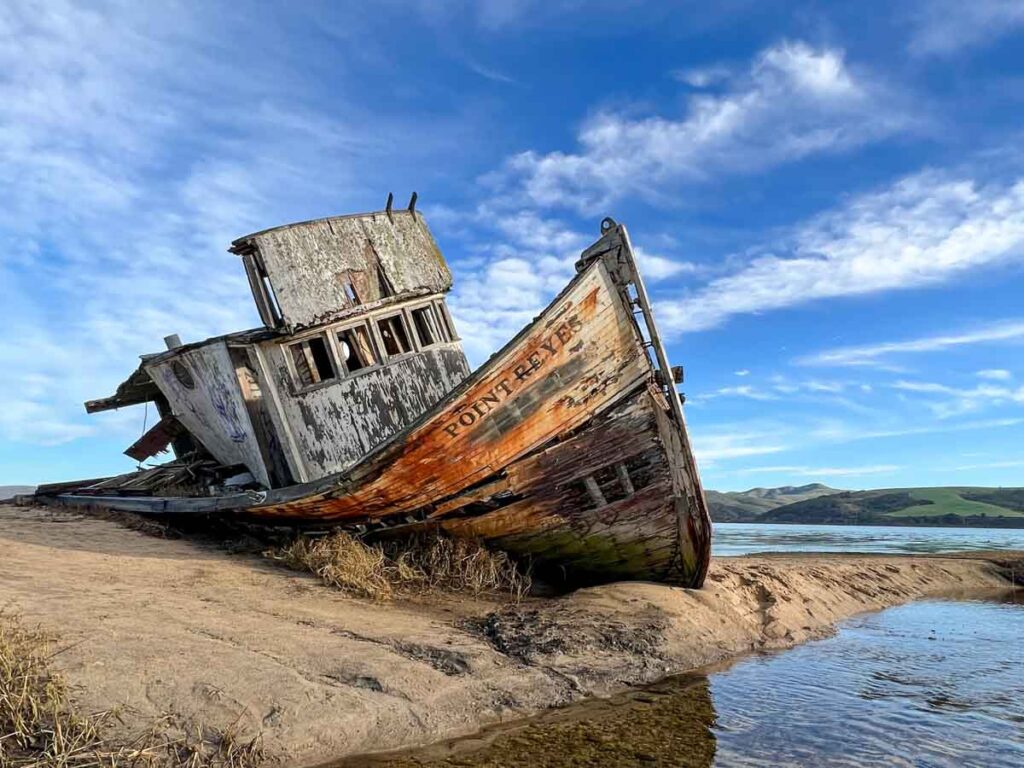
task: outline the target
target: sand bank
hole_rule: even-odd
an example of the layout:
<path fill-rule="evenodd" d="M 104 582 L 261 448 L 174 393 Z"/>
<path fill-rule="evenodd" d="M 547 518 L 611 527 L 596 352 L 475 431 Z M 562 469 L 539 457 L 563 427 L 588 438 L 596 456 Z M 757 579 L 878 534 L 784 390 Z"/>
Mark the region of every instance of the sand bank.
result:
<path fill-rule="evenodd" d="M 623 583 L 582 590 L 562 598 L 528 600 L 517 606 L 472 599 L 443 598 L 382 604 L 347 598 L 308 577 L 249 555 L 233 555 L 216 546 L 188 540 L 159 539 L 112 522 L 62 511 L 0 506 L 0 604 L 60 636 L 65 650 L 53 659 L 72 685 L 77 703 L 86 713 L 120 707 L 123 721 L 110 738 L 129 738 L 170 712 L 224 728 L 239 719 L 244 733 L 261 732 L 270 759 L 289 765 L 317 764 L 353 754 L 425 744 L 590 696 L 603 695 L 760 648 L 781 648 L 824 635 L 842 618 L 922 597 L 1005 589 L 1012 575 L 1024 579 L 1024 553 L 929 557 L 812 555 L 748 557 L 714 561 L 705 590 L 695 591 L 643 583 Z"/>

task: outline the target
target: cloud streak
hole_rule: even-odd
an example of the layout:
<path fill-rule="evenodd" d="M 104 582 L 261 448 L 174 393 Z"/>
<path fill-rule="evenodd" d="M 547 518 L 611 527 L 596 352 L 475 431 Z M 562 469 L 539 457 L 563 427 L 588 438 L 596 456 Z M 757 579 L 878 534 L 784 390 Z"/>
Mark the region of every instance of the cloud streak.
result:
<path fill-rule="evenodd" d="M 797 362 L 804 365 L 843 366 L 870 365 L 879 360 L 893 356 L 941 351 L 959 347 L 981 344 L 1008 342 L 1024 340 L 1024 320 L 1011 319 L 970 330 L 899 341 L 882 342 L 868 345 L 841 347 L 798 358 Z M 1000 377 L 1007 371 L 982 371 L 979 375 L 999 373 Z"/>
<path fill-rule="evenodd" d="M 817 300 L 939 285 L 968 271 L 1024 258 L 1024 179 L 1008 184 L 982 183 L 970 178 L 929 171 L 907 177 L 885 189 L 857 197 L 839 209 L 820 216 L 798 228 L 790 241 L 778 245 L 787 254 L 764 253 L 734 274 L 718 278 L 687 296 L 659 303 L 659 315 L 667 331 L 677 333 L 699 331 L 718 327 L 736 315 L 762 313 L 806 304 Z M 1018 332 L 1015 327 L 1002 331 L 1012 336 Z"/>
<path fill-rule="evenodd" d="M 990 43 L 1019 28 L 1024 26 L 1024 5 L 1018 0 L 971 0 L 965 3 L 958 0 L 928 0 L 921 2 L 912 20 L 914 30 L 909 46 L 911 53 L 923 56 L 947 56 L 966 49 Z"/>

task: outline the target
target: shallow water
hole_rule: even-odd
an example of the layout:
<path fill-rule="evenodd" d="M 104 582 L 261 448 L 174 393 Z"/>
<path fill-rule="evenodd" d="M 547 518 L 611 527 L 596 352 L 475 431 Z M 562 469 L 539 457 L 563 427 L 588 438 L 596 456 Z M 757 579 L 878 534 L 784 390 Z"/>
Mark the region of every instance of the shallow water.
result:
<path fill-rule="evenodd" d="M 412 756 L 347 763 L 400 766 L 441 765 L 480 766 L 851 766 L 1023 766 L 1024 762 L 1024 598 L 1020 593 L 997 601 L 923 601 L 844 622 L 836 636 L 783 652 L 751 656 L 718 671 L 675 677 L 646 689 L 549 713 L 512 728 L 504 727 L 474 738 L 451 742 Z"/>
<path fill-rule="evenodd" d="M 909 554 L 991 550 L 1024 550 L 1024 529 L 939 528 L 935 527 L 805 525 L 741 523 L 715 523 L 712 550 L 714 556 L 732 556 L 763 552 L 851 552 Z"/>

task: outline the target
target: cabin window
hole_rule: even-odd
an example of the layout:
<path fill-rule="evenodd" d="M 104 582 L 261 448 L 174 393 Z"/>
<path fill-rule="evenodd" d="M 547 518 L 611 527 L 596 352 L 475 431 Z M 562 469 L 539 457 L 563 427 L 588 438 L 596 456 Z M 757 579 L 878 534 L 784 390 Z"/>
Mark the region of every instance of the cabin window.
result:
<path fill-rule="evenodd" d="M 378 329 L 387 355 L 393 357 L 414 351 L 413 350 L 406 324 L 401 313 L 377 320 Z"/>
<path fill-rule="evenodd" d="M 448 341 L 453 341 L 459 338 L 455 330 L 454 323 L 443 301 L 437 301 L 434 306 L 444 333 Z"/>
<path fill-rule="evenodd" d="M 444 340 L 439 331 L 434 309 L 431 305 L 427 305 L 412 309 L 410 313 L 417 336 L 421 347 L 427 347 Z"/>
<path fill-rule="evenodd" d="M 378 361 L 369 330 L 366 325 L 360 325 L 344 329 L 337 333 L 338 351 L 345 371 L 350 373 L 376 365 Z"/>
<path fill-rule="evenodd" d="M 322 336 L 316 336 L 306 340 L 289 346 L 290 352 L 299 384 L 304 387 L 310 386 L 336 378 L 336 372 L 327 345 L 327 339 Z"/>
<path fill-rule="evenodd" d="M 362 303 L 357 293 L 350 277 L 348 275 L 342 279 L 344 294 L 351 305 L 358 305 Z"/>

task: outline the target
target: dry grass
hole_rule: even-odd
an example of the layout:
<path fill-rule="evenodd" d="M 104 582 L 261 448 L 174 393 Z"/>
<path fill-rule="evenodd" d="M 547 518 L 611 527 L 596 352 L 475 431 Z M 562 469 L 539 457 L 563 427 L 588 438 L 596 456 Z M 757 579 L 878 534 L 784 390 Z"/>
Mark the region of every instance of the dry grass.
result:
<path fill-rule="evenodd" d="M 101 736 L 103 724 L 118 716 L 113 711 L 89 716 L 78 713 L 72 705 L 65 679 L 50 668 L 50 660 L 61 651 L 53 651 L 53 640 L 43 632 L 25 627 L 16 616 L 0 610 L 0 768 L 76 768 L 144 766 L 180 768 L 252 768 L 264 758 L 260 735 L 248 741 L 240 738 L 237 721 L 224 731 L 167 718 L 156 723 L 144 734 L 127 745 L 112 745 Z"/>
<path fill-rule="evenodd" d="M 488 550 L 477 542 L 433 535 L 369 544 L 344 532 L 336 532 L 321 538 L 300 537 L 289 545 L 267 555 L 297 570 L 308 570 L 318 575 L 323 581 L 352 595 L 377 600 L 389 600 L 400 594 L 410 594 L 433 590 L 456 592 L 507 594 L 517 601 L 530 590 L 530 575 L 505 553 Z"/>

